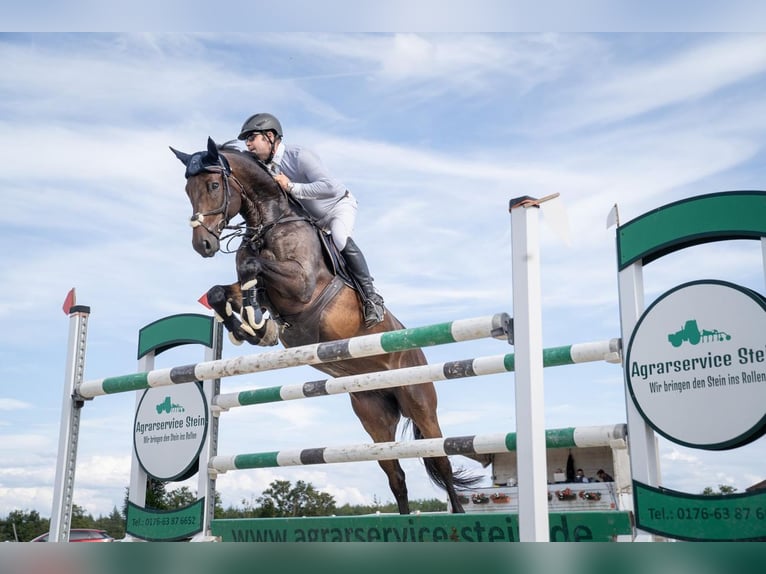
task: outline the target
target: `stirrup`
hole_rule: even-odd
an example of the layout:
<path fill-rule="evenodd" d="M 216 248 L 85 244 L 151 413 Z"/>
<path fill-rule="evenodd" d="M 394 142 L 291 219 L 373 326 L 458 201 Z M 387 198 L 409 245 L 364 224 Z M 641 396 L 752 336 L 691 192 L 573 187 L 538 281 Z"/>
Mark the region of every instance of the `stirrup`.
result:
<path fill-rule="evenodd" d="M 385 313 L 385 311 L 382 298 L 377 294 L 374 298 L 367 299 L 364 303 L 363 307 L 363 311 L 365 327 L 369 328 L 383 321 Z"/>

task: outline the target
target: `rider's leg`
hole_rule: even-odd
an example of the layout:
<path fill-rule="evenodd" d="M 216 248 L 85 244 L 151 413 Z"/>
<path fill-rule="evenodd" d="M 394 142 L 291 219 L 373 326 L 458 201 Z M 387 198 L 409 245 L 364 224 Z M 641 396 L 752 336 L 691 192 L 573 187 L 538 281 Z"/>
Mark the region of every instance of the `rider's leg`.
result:
<path fill-rule="evenodd" d="M 363 311 L 365 326 L 370 327 L 382 321 L 384 317 L 385 311 L 383 298 L 376 291 L 364 255 L 351 237 L 348 237 L 345 246 L 341 252 L 346 262 L 348 268 L 354 277 L 362 292 L 363 304 Z"/>
<path fill-rule="evenodd" d="M 364 255 L 351 237 L 354 228 L 357 211 L 357 201 L 351 194 L 337 203 L 328 215 L 328 225 L 333 241 L 343 256 L 349 270 L 359 287 L 362 303 L 365 326 L 370 327 L 382 321 L 385 313 L 383 298 L 376 292 Z"/>

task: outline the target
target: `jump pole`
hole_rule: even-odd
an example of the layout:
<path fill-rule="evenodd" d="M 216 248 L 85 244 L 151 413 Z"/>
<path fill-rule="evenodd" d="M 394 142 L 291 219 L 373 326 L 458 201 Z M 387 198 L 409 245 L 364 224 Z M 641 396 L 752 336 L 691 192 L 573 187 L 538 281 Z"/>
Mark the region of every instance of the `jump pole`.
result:
<path fill-rule="evenodd" d="M 393 442 L 369 443 L 331 447 L 310 448 L 232 455 L 219 455 L 210 458 L 210 472 L 215 475 L 236 470 L 384 460 L 480 454 L 490 454 L 515 451 L 518 447 L 518 433 L 490 433 L 483 435 L 475 435 Z M 612 442 L 627 437 L 626 424 L 606 426 L 578 427 L 545 430 L 544 435 L 544 448 L 609 446 Z"/>
<path fill-rule="evenodd" d="M 175 367 L 87 381 L 79 385 L 76 392 L 80 398 L 93 398 L 97 396 L 232 376 L 303 365 L 313 365 L 451 343 L 492 337 L 502 339 L 508 339 L 511 320 L 505 312 L 495 315 L 455 321 L 309 345 Z"/>
<path fill-rule="evenodd" d="M 340 394 L 374 390 L 441 381 L 511 372 L 515 371 L 516 359 L 514 352 L 503 355 L 497 355 L 423 365 L 392 370 L 330 378 L 289 385 L 252 389 L 231 393 L 222 393 L 216 396 L 211 405 L 213 412 L 225 411 L 237 407 Z M 543 349 L 543 362 L 545 367 L 551 367 L 601 361 L 621 363 L 621 339 L 616 339 L 583 343 Z"/>

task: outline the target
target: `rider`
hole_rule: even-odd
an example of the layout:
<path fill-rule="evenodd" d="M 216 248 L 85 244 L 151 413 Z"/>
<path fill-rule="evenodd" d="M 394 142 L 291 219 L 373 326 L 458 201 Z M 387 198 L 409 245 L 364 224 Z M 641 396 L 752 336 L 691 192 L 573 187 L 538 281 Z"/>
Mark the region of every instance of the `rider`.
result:
<path fill-rule="evenodd" d="M 376 291 L 364 256 L 352 237 L 357 211 L 357 200 L 343 184 L 331 176 L 313 151 L 297 145 L 283 143 L 283 132 L 279 120 L 270 113 L 258 113 L 249 117 L 243 124 L 238 139 L 245 141 L 248 150 L 268 165 L 281 188 L 297 199 L 318 222 L 320 227 L 329 229 L 333 241 L 341 253 L 361 292 L 365 325 L 370 327 L 382 321 L 385 313 L 383 299 Z"/>

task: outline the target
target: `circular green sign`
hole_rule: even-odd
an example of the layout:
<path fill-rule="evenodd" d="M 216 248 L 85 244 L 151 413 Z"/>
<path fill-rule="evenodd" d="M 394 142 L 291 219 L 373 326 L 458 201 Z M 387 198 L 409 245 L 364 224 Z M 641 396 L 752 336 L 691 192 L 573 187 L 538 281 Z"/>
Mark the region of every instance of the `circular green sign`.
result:
<path fill-rule="evenodd" d="M 727 282 L 715 280 L 700 280 L 678 286 L 661 295 L 641 316 L 631 336 L 626 355 L 625 374 L 631 398 L 643 418 L 661 435 L 676 443 L 693 448 L 720 450 L 736 448 L 757 439 L 766 432 L 766 300 L 755 291 Z"/>
<path fill-rule="evenodd" d="M 134 423 L 134 448 L 138 461 L 147 474 L 158 480 L 167 481 L 183 480 L 193 475 L 197 469 L 197 462 L 206 437 L 208 425 L 208 411 L 204 393 L 199 383 L 189 383 L 170 387 L 164 386 L 148 389 L 144 393 L 137 408 Z"/>

